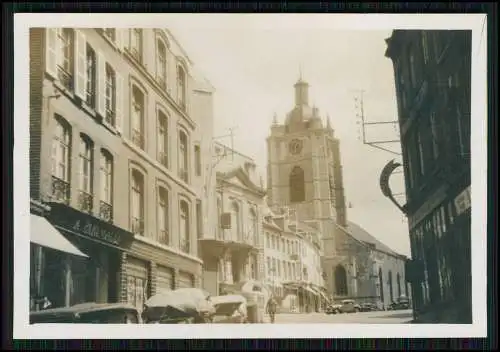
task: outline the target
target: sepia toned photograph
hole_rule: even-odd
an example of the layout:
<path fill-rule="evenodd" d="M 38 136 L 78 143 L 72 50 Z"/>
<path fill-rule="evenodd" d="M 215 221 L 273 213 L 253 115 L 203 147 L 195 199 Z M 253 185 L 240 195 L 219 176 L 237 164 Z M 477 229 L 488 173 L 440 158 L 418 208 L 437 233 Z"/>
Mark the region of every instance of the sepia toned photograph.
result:
<path fill-rule="evenodd" d="M 141 329 L 161 328 L 160 324 L 252 324 L 267 329 L 280 324 L 336 324 L 355 330 L 358 323 L 418 329 L 422 325 L 456 324 L 469 327 L 478 322 L 474 309 L 485 309 L 483 293 L 473 293 L 486 277 L 486 269 L 476 256 L 486 249 L 472 243 L 485 240 L 485 232 L 472 236 L 472 200 L 483 192 L 482 178 L 472 194 L 472 144 L 480 144 L 470 126 L 486 124 L 485 106 L 475 112 L 473 104 L 486 105 L 486 97 L 473 101 L 473 62 L 480 51 L 484 55 L 486 16 L 472 16 L 474 29 L 431 26 L 409 29 L 379 20 L 371 30 L 368 25 L 329 26 L 334 17 L 311 15 L 165 15 L 165 21 L 151 21 L 145 13 L 116 23 L 103 20 L 49 21 L 44 25 L 27 22 L 24 96 L 25 126 L 27 184 L 15 183 L 15 187 L 25 187 L 31 211 L 19 219 L 27 228 L 14 236 L 26 238 L 14 253 L 30 264 L 22 288 L 30 293 L 14 299 L 22 300 L 30 329 L 52 324 L 140 324 Z"/>

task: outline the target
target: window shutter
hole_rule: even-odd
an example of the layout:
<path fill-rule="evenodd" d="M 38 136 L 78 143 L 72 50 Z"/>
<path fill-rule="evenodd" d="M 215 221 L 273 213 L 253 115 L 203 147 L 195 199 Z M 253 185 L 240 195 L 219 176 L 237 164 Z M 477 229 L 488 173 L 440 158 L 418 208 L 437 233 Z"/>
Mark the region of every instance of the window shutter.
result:
<path fill-rule="evenodd" d="M 52 28 L 47 28 L 46 31 L 46 70 L 53 78 L 57 78 L 58 49 L 58 40 L 59 42 L 58 33 L 61 29 Z"/>
<path fill-rule="evenodd" d="M 86 75 L 86 43 L 85 36 L 81 30 L 75 30 L 76 35 L 75 36 L 76 39 L 75 52 L 76 63 L 75 68 L 75 74 L 76 78 L 75 83 L 75 94 L 83 100 L 85 99 Z"/>
<path fill-rule="evenodd" d="M 97 62 L 97 76 L 98 86 L 97 93 L 98 91 L 97 98 L 97 106 L 99 114 L 104 117 L 106 113 L 105 111 L 106 93 L 106 63 L 104 55 L 99 52 Z"/>
<path fill-rule="evenodd" d="M 115 95 L 115 100 L 116 104 L 115 111 L 115 120 L 116 126 L 115 126 L 118 131 L 118 132 L 122 133 L 123 129 L 123 115 L 122 117 L 123 111 L 123 79 L 121 75 L 117 72 L 115 70 L 116 80 L 116 88 L 114 93 Z"/>

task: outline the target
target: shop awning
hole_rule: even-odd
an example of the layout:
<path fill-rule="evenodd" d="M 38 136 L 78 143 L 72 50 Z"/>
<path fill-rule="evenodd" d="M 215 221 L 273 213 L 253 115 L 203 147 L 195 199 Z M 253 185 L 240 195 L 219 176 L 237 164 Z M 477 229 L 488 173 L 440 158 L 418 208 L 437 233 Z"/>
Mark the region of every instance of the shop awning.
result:
<path fill-rule="evenodd" d="M 77 256 L 88 257 L 69 241 L 52 225 L 43 217 L 34 214 L 30 214 L 30 225 L 31 227 L 30 242 L 42 246 Z"/>

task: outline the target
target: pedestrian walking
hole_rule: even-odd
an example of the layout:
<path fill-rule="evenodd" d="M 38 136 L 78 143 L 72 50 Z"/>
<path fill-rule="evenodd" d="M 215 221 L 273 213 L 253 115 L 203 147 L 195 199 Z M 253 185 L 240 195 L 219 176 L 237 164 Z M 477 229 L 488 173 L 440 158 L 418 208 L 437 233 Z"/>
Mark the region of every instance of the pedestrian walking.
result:
<path fill-rule="evenodd" d="M 274 323 L 275 319 L 275 316 L 277 308 L 277 302 L 273 295 L 272 295 L 267 304 L 266 310 L 270 317 L 271 323 Z"/>

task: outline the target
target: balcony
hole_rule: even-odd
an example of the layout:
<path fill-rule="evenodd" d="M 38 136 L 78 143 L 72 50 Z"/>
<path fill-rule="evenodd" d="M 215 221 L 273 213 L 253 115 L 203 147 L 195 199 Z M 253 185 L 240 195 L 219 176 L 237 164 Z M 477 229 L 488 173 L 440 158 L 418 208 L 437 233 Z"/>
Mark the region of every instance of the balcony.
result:
<path fill-rule="evenodd" d="M 81 211 L 85 213 L 92 214 L 93 204 L 93 198 L 92 194 L 90 194 L 84 191 L 80 190 L 79 192 L 78 199 L 78 207 Z"/>
<path fill-rule="evenodd" d="M 164 230 L 160 230 L 158 233 L 158 242 L 162 244 L 169 245 L 170 243 L 168 231 Z"/>
<path fill-rule="evenodd" d="M 55 176 L 52 176 L 52 197 L 55 201 L 64 203 L 65 204 L 69 204 L 70 194 L 70 183 L 67 182 Z"/>
<path fill-rule="evenodd" d="M 141 131 L 134 130 L 133 129 L 131 138 L 133 143 L 139 147 L 139 148 L 144 149 L 144 137 Z"/>
<path fill-rule="evenodd" d="M 113 209 L 112 205 L 106 202 L 102 201 L 100 201 L 99 215 L 101 219 L 107 222 L 112 223 L 113 219 Z"/>
<path fill-rule="evenodd" d="M 158 152 L 158 160 L 160 163 L 161 164 L 167 168 L 168 168 L 168 154 L 166 152 L 162 151 Z"/>
<path fill-rule="evenodd" d="M 73 76 L 61 66 L 58 66 L 58 79 L 64 87 L 65 88 L 71 91 L 73 90 Z"/>
<path fill-rule="evenodd" d="M 143 219 L 133 217 L 131 223 L 131 230 L 134 234 L 144 236 L 144 223 Z"/>

